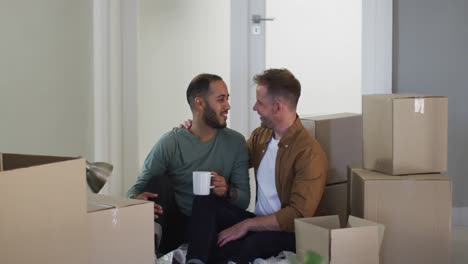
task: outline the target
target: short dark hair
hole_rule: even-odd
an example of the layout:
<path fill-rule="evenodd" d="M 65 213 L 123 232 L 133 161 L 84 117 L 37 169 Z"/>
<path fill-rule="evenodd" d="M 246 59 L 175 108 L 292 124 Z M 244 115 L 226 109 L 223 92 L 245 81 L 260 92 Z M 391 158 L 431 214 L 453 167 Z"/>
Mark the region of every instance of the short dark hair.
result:
<path fill-rule="evenodd" d="M 193 110 L 195 97 L 201 97 L 205 98 L 209 91 L 210 83 L 214 81 L 222 81 L 222 78 L 220 76 L 212 74 L 202 73 L 204 74 L 200 74 L 193 78 L 188 87 L 186 93 L 187 100 L 189 105 L 192 110 Z"/>
<path fill-rule="evenodd" d="M 274 98 L 276 97 L 280 97 L 284 98 L 288 102 L 296 109 L 301 92 L 301 86 L 299 81 L 295 77 L 289 70 L 282 68 L 284 69 L 270 69 L 266 70 L 261 74 L 256 75 L 254 78 L 255 84 L 266 86 L 268 94 Z"/>

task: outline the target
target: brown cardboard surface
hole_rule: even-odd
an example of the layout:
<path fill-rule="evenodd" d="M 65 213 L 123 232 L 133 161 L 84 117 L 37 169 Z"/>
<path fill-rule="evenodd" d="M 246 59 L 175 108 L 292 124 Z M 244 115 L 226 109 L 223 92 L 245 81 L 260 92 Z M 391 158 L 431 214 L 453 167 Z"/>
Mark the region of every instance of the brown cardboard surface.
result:
<path fill-rule="evenodd" d="M 379 255 L 380 241 L 382 240 L 384 227 L 382 225 L 365 220 L 350 216 L 348 228 L 339 228 L 339 223 L 338 216 L 323 216 L 321 217 L 304 218 L 295 220 L 296 244 L 296 253 L 299 260 L 302 261 L 305 253 L 309 250 L 313 250 L 322 256 L 325 264 L 331 263 L 336 264 L 374 264 L 379 262 Z"/>
<path fill-rule="evenodd" d="M 379 259 L 378 252 L 379 252 L 378 237 L 378 230 L 376 226 L 372 226 L 370 227 L 356 228 L 338 229 L 331 232 L 331 257 L 333 264 L 343 263 L 341 264 L 354 263 L 378 263 Z"/>
<path fill-rule="evenodd" d="M 321 216 L 323 217 L 303 218 L 299 219 L 295 219 L 296 248 L 296 255 L 299 260 L 303 262 L 304 256 L 308 250 L 312 250 L 321 255 L 325 263 L 330 263 L 330 257 L 329 253 L 330 249 L 330 229 L 339 228 L 339 220 L 337 216 Z"/>
<path fill-rule="evenodd" d="M 351 211 L 353 195 L 352 197 L 351 193 L 351 188 L 353 185 L 353 180 L 352 173 L 353 169 L 360 168 L 362 168 L 359 166 L 348 166 L 347 171 L 347 183 L 348 181 L 347 188 L 347 215 L 351 215 Z"/>
<path fill-rule="evenodd" d="M 385 95 L 363 95 L 363 168 L 375 170 L 392 175 L 415 174 L 437 172 L 443 172 L 447 170 L 447 159 L 448 101 L 447 97 L 439 96 L 392 94 Z M 424 112 L 418 110 L 415 105 L 415 101 L 420 99 L 424 100 Z"/>
<path fill-rule="evenodd" d="M 348 182 L 343 183 L 327 185 L 316 212 L 314 216 L 339 215 L 341 227 L 345 227 L 348 217 L 348 212 L 347 208 L 348 204 Z"/>
<path fill-rule="evenodd" d="M 132 263 L 153 264 L 155 260 L 154 249 L 154 223 L 153 204 L 152 202 L 88 193 L 88 210 L 87 219 L 89 240 L 88 242 L 89 258 L 87 263 L 95 264 L 106 263 L 120 264 Z"/>
<path fill-rule="evenodd" d="M 25 168 L 0 172 L 0 206 L 1 210 L 0 225 L 0 263 L 28 263 L 51 264 L 74 263 L 78 264 L 86 263 L 86 249 L 84 249 L 86 216 L 85 161 L 81 159 L 72 160 Z"/>
<path fill-rule="evenodd" d="M 448 177 L 438 174 L 430 174 L 403 176 L 394 176 L 368 170 L 353 168 L 352 173 L 352 201 L 351 214 L 360 217 L 384 224 L 386 228 L 381 253 L 381 263 L 387 264 L 406 263 L 449 263 L 451 224 L 451 209 L 452 205 L 451 182 Z"/>
<path fill-rule="evenodd" d="M 327 156 L 329 164 L 329 170 L 327 184 L 342 182 L 346 181 L 346 169 L 348 165 L 355 164 L 362 167 L 362 115 L 353 113 L 340 113 L 336 114 L 311 116 L 301 116 L 301 120 L 305 128 L 317 139 Z"/>

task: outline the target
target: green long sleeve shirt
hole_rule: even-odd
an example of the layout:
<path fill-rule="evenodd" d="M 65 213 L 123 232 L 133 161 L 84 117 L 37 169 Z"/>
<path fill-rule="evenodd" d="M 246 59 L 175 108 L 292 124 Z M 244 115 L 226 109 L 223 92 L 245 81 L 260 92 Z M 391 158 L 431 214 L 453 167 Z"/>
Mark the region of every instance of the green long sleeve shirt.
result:
<path fill-rule="evenodd" d="M 173 130 L 163 135 L 161 139 L 157 142 L 148 155 L 144 163 L 141 174 L 138 177 L 136 182 L 129 190 L 127 194 L 129 197 L 133 197 L 143 192 L 151 177 L 160 177 L 167 174 L 173 185 L 175 193 L 175 200 L 181 212 L 187 216 L 191 215 L 192 204 L 193 200 L 193 190 L 192 171 L 216 171 L 219 175 L 224 177 L 229 184 L 237 189 L 237 199 L 232 202 L 241 208 L 246 209 L 250 201 L 250 190 L 248 168 L 249 157 L 245 138 L 239 133 L 228 128 L 219 129 L 213 137 L 207 142 L 203 142 L 196 138 L 186 129 L 174 128 Z"/>

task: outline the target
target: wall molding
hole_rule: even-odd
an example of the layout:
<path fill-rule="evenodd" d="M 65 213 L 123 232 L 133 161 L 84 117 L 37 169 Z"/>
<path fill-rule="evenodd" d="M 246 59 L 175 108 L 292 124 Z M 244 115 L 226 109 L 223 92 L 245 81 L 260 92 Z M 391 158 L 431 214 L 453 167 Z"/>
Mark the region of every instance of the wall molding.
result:
<path fill-rule="evenodd" d="M 93 48 L 94 60 L 94 156 L 96 161 L 103 161 L 111 163 L 114 167 L 112 176 L 101 191 L 102 193 L 106 193 L 118 195 L 122 194 L 122 138 L 121 134 L 122 118 L 122 87 L 121 74 L 122 70 L 121 53 L 120 7 L 120 1 L 104 0 L 93 0 L 93 26 L 94 46 Z"/>
<path fill-rule="evenodd" d="M 96 161 L 103 161 L 110 162 L 114 167 L 112 176 L 101 192 L 120 196 L 125 195 L 126 191 L 133 182 L 129 183 L 125 175 L 134 176 L 138 171 L 138 117 L 137 113 L 138 57 L 138 31 L 139 1 L 121 0 L 117 1 L 111 0 L 93 0 L 94 72 L 94 156 Z"/>
<path fill-rule="evenodd" d="M 230 100 L 231 105 L 235 106 L 230 112 L 229 127 L 241 133 L 248 138 L 250 134 L 248 118 L 250 116 L 251 108 L 248 98 L 250 98 L 249 91 L 250 87 L 249 72 L 248 61 L 249 57 L 247 51 L 249 50 L 248 39 L 248 30 L 250 22 L 248 18 L 249 3 L 248 0 L 238 0 L 234 1 L 231 1 L 230 34 L 231 39 L 230 62 L 230 83 L 228 86 L 230 89 Z"/>
<path fill-rule="evenodd" d="M 122 92 L 123 96 L 122 105 L 122 127 L 123 131 L 122 138 L 122 162 L 123 166 L 122 171 L 122 185 L 124 194 L 135 183 L 134 176 L 139 173 L 138 154 L 139 141 L 138 138 L 139 133 L 138 112 L 138 54 L 139 32 L 139 9 L 140 11 L 139 1 L 129 0 L 122 0 L 122 6 L 121 10 L 122 24 Z"/>
<path fill-rule="evenodd" d="M 93 0 L 93 79 L 94 103 L 93 101 L 94 111 L 94 156 L 95 160 L 105 161 L 110 162 L 110 142 L 108 136 L 110 129 L 110 113 L 109 108 L 110 102 L 109 98 L 111 86 L 110 85 L 110 60 L 109 47 L 110 41 L 109 30 L 110 24 L 109 4 L 109 0 Z"/>
<path fill-rule="evenodd" d="M 387 93 L 392 93 L 392 69 L 393 35 L 393 0 L 363 0 L 362 3 L 362 67 L 362 94 Z"/>

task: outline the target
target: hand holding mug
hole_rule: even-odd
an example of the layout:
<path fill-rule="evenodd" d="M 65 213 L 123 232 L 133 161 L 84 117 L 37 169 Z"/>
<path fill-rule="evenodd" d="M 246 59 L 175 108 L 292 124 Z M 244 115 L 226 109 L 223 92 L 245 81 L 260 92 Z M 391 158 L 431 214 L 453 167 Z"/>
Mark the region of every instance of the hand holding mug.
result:
<path fill-rule="evenodd" d="M 221 197 L 226 197 L 228 189 L 228 185 L 224 177 L 219 175 L 215 172 L 211 172 L 212 176 L 212 180 L 211 182 L 213 187 L 214 185 L 213 192 L 214 194 Z"/>

